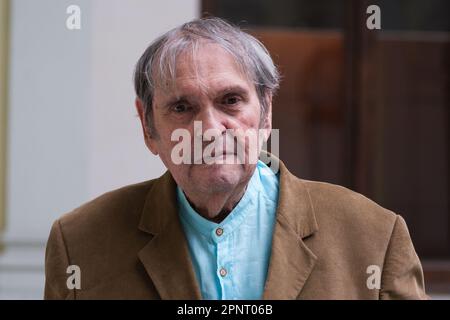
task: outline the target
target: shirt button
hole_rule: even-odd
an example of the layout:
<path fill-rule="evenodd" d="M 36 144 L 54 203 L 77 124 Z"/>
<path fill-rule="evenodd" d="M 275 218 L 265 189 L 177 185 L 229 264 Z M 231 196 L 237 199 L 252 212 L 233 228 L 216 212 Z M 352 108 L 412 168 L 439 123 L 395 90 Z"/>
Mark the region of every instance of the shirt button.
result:
<path fill-rule="evenodd" d="M 219 272 L 222 277 L 225 277 L 227 274 L 227 270 L 225 268 L 221 268 Z"/>
<path fill-rule="evenodd" d="M 224 230 L 221 228 L 217 228 L 215 232 L 217 236 L 221 236 L 223 234 Z"/>

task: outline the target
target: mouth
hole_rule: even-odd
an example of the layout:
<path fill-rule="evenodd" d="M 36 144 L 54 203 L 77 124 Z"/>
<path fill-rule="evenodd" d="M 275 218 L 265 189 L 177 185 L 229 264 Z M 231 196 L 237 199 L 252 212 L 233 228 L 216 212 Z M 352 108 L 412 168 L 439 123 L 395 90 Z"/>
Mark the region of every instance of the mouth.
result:
<path fill-rule="evenodd" d="M 197 159 L 194 163 L 204 164 L 208 165 L 217 164 L 225 164 L 227 159 L 236 159 L 234 158 L 238 156 L 233 152 L 221 152 L 223 153 L 218 153 L 216 156 L 215 154 L 202 157 L 202 158 Z"/>

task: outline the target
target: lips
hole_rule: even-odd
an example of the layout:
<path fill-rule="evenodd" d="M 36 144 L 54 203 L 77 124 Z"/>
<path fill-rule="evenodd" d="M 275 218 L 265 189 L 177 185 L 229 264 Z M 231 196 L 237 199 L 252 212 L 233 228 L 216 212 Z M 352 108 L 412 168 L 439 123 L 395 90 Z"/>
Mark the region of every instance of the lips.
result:
<path fill-rule="evenodd" d="M 217 160 L 225 161 L 227 157 L 232 156 L 237 156 L 237 146 L 231 142 L 227 143 L 228 140 L 224 139 L 219 139 L 212 142 L 206 147 L 213 148 L 206 151 L 207 155 L 204 155 L 205 151 L 205 145 L 199 154 L 194 157 L 194 163 L 209 163 L 213 162 Z"/>
<path fill-rule="evenodd" d="M 195 163 L 204 163 L 211 164 L 215 162 L 216 161 L 221 160 L 221 162 L 225 161 L 227 158 L 228 157 L 232 156 L 234 157 L 237 155 L 234 153 L 228 152 L 224 152 L 220 153 L 216 156 L 214 152 L 213 152 L 211 156 L 205 156 L 199 159 L 196 159 Z"/>

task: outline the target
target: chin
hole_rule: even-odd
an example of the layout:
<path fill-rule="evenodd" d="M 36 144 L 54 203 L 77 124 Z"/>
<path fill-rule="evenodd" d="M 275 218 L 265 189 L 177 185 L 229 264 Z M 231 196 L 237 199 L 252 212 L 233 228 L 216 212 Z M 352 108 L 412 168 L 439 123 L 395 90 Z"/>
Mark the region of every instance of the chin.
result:
<path fill-rule="evenodd" d="M 194 168 L 192 172 L 192 181 L 196 181 L 201 188 L 207 193 L 221 192 L 225 192 L 234 189 L 241 179 L 243 172 L 242 166 L 238 165 L 233 165 L 216 164 L 212 165 L 200 165 Z"/>

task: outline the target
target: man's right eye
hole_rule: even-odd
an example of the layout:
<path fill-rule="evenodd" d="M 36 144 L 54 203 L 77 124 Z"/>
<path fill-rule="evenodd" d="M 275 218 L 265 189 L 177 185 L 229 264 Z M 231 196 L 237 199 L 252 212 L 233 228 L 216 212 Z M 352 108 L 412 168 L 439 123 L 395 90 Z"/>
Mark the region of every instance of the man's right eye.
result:
<path fill-rule="evenodd" d="M 187 111 L 188 110 L 188 106 L 186 104 L 182 103 L 183 104 L 177 104 L 173 106 L 172 110 L 177 113 L 182 113 Z"/>

